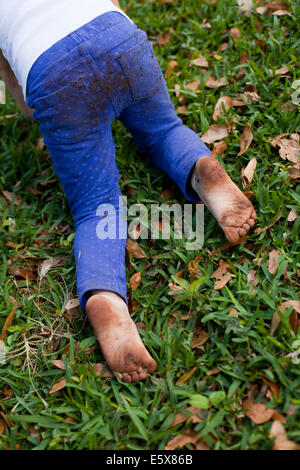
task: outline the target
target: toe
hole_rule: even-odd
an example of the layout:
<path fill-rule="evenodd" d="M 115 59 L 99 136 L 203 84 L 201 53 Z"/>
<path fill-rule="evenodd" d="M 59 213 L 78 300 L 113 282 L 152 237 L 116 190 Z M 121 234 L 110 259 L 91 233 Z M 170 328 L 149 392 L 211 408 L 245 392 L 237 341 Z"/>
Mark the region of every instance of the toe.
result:
<path fill-rule="evenodd" d="M 246 231 L 244 228 L 240 227 L 238 230 L 240 237 L 241 237 L 245 236 L 247 232 Z"/>
<path fill-rule="evenodd" d="M 134 382 L 138 382 L 140 380 L 140 376 L 138 372 L 132 372 L 131 375 L 131 381 Z"/>
<path fill-rule="evenodd" d="M 243 224 L 242 228 L 246 230 L 247 232 L 250 228 L 250 225 L 248 223 L 244 223 L 246 224 Z"/>
<path fill-rule="evenodd" d="M 139 373 L 139 380 L 145 380 L 147 376 L 146 372 L 142 369 L 141 370 Z"/>
<path fill-rule="evenodd" d="M 157 365 L 156 361 L 152 358 L 150 356 L 150 359 L 144 363 L 144 370 L 146 370 L 150 373 L 154 372 L 156 370 L 157 366 Z"/>
<path fill-rule="evenodd" d="M 123 376 L 122 380 L 127 383 L 131 383 L 132 382 L 131 375 L 130 375 L 126 373 L 124 373 Z"/>
<path fill-rule="evenodd" d="M 255 220 L 251 218 L 247 221 L 247 224 L 251 227 L 253 227 L 255 223 Z"/>
<path fill-rule="evenodd" d="M 240 237 L 238 232 L 237 229 L 236 229 L 232 227 L 224 227 L 224 232 L 227 239 L 230 243 L 234 243 L 238 241 Z"/>

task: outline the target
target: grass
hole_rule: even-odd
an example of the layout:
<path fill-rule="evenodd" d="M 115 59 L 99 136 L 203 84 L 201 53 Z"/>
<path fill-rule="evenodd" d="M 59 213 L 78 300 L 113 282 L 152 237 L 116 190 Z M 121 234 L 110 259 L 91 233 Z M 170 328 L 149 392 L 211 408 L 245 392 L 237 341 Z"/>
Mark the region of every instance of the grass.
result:
<path fill-rule="evenodd" d="M 258 216 L 257 227 L 265 227 L 280 214 L 279 220 L 269 229 L 259 234 L 252 232 L 247 240 L 235 247 L 219 250 L 226 240 L 212 216 L 205 212 L 205 245 L 199 252 L 187 252 L 180 240 L 140 241 L 148 259 L 128 259 L 128 280 L 137 270 L 142 272 L 142 284 L 130 296 L 134 321 L 145 323 L 140 332 L 144 342 L 158 364 L 157 372 L 143 383 L 127 384 L 94 374 L 91 364 L 104 362 L 91 328 L 79 309 L 77 315 L 67 315 L 63 309 L 66 299 L 76 297 L 75 268 L 72 250 L 73 226 L 67 203 L 55 175 L 46 149 L 40 150 L 37 144 L 41 136 L 37 124 L 27 122 L 19 112 L 13 100 L 0 108 L 0 116 L 17 113 L 17 117 L 0 120 L 0 190 L 10 191 L 23 202 L 19 205 L 0 196 L 0 328 L 13 308 L 12 296 L 18 305 L 6 342 L 8 361 L 0 367 L 0 449 L 163 449 L 172 438 L 191 428 L 212 449 L 271 449 L 274 443 L 269 436 L 272 420 L 256 425 L 245 413 L 241 404 L 249 397 L 279 412 L 285 420 L 284 427 L 290 440 L 300 443 L 300 368 L 287 356 L 294 351 L 293 342 L 300 337 L 300 329 L 290 327 L 291 308 L 286 310 L 274 335 L 269 334 L 274 313 L 285 300 L 299 300 L 300 244 L 300 218 L 288 223 L 287 216 L 292 209 L 300 210 L 300 187 L 288 174 L 289 162 L 283 160 L 267 138 L 283 133 L 295 133 L 300 125 L 299 109 L 281 111 L 282 104 L 290 100 L 292 83 L 299 75 L 299 3 L 288 0 L 290 15 L 240 15 L 235 0 L 219 0 L 214 4 L 193 0 L 165 3 L 131 0 L 129 14 L 154 42 L 159 35 L 173 29 L 168 44 L 155 46 L 156 54 L 164 72 L 171 60 L 177 60 L 179 75 L 169 75 L 167 81 L 175 107 L 182 106 L 175 94 L 175 84 L 182 85 L 202 78 L 197 92 L 187 92 L 188 113 L 182 116 L 185 123 L 201 135 L 213 123 L 212 114 L 218 98 L 223 95 L 234 97 L 249 83 L 255 84 L 262 101 L 240 108 L 231 108 L 226 117 L 236 117 L 235 128 L 227 139 L 226 157 L 219 156 L 233 180 L 240 185 L 240 172 L 254 156 L 258 164 L 251 185 L 252 197 Z M 174 201 L 184 203 L 183 198 L 172 182 L 141 158 L 126 130 L 117 122 L 114 126 L 121 187 L 129 202 L 163 202 L 160 195 L 164 189 L 174 189 Z M 52 268 L 41 282 L 25 280 L 11 273 L 11 265 L 26 266 L 36 272 L 38 261 L 59 256 L 66 257 L 65 265 Z M 226 75 L 228 86 L 209 90 L 198 68 L 188 66 L 200 52 L 205 56 L 216 79 Z M 230 264 L 232 279 L 220 290 L 214 290 L 215 280 L 210 278 L 222 259 Z M 171 426 L 175 416 L 191 403 L 198 404 L 201 421 L 195 424 L 187 422 Z M 197 255 L 202 255 L 199 266 L 204 278 L 192 293 L 188 265 Z M 250 121 L 254 138 L 248 151 L 239 157 L 239 136 Z M 169 284 L 180 269 L 186 281 L 183 294 L 175 298 L 169 294 Z M 268 269 L 268 255 L 273 248 L 280 252 L 279 267 L 273 276 Z M 249 56 L 244 78 L 237 80 L 240 56 L 246 50 Z M 191 341 L 203 330 L 210 336 L 205 344 L 191 349 Z M 246 277 L 251 269 L 255 269 L 259 282 L 252 292 Z M 289 65 L 289 77 L 269 74 L 284 65 Z M 64 378 L 67 386 L 56 393 L 49 394 L 51 387 Z M 242 38 L 234 43 L 229 33 L 231 27 L 239 28 Z M 63 371 L 51 364 L 54 359 L 62 359 L 67 367 Z M 272 394 L 263 380 L 274 383 L 278 393 Z M 192 371 L 190 377 L 177 382 L 187 371 Z M 220 52 L 220 45 L 228 41 L 227 49 Z M 210 29 L 203 27 L 204 22 L 212 24 Z M 34 195 L 31 188 L 39 189 L 40 193 Z M 235 307 L 237 316 L 228 314 Z M 225 116 L 219 118 L 218 124 L 225 122 Z M 206 373 L 218 368 L 212 376 Z M 259 267 L 254 260 L 260 257 Z M 184 448 L 193 449 L 192 443 Z"/>

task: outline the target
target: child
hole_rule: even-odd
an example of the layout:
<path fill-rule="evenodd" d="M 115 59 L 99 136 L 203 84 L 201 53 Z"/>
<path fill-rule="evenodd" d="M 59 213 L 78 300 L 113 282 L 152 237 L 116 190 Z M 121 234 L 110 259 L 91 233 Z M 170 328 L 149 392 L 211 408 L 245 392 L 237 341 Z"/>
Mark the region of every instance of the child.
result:
<path fill-rule="evenodd" d="M 235 242 L 254 225 L 256 216 L 253 206 L 229 177 L 219 162 L 210 156 L 210 152 L 195 132 L 184 126 L 176 114 L 170 99 L 163 76 L 146 35 L 118 7 L 116 1 L 104 0 L 0 0 L 0 48 L 4 54 L 0 58 L 0 74 L 28 117 L 32 114 L 38 120 L 56 172 L 67 196 L 75 222 L 75 236 L 74 249 L 77 268 L 77 286 L 81 305 L 86 311 L 109 367 L 127 383 L 146 379 L 146 374 L 155 371 L 156 364 L 144 346 L 130 317 L 126 303 L 125 252 L 126 239 L 100 240 L 95 231 L 100 218 L 96 213 L 100 204 L 114 204 L 117 213 L 120 193 L 111 124 L 115 118 L 119 119 L 132 134 L 139 148 L 147 153 L 152 163 L 168 174 L 178 185 L 188 201 L 203 201 L 216 218 L 229 241 Z M 22 98 L 22 90 L 27 103 Z"/>

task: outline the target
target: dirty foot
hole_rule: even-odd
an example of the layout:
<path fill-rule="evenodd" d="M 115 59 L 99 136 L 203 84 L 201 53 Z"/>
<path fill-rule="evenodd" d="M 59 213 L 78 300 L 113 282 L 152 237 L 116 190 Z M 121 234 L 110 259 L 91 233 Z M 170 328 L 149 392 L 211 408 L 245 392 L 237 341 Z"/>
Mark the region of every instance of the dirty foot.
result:
<path fill-rule="evenodd" d="M 147 372 L 152 373 L 156 368 L 156 363 L 149 354 L 143 344 L 136 327 L 130 316 L 125 302 L 117 294 L 107 291 L 94 291 L 94 295 L 89 298 L 86 305 L 86 309 L 87 315 L 93 327 L 94 331 L 110 370 L 122 380 L 129 383 L 143 380 L 147 377 Z"/>
<path fill-rule="evenodd" d="M 207 156 L 199 158 L 196 164 L 191 179 L 191 184 L 193 188 L 210 211 L 214 216 L 223 230 L 229 242 L 237 242 L 241 237 L 245 236 L 249 229 L 255 224 L 256 214 L 250 201 L 233 182 L 228 175 L 219 161 L 213 157 Z"/>

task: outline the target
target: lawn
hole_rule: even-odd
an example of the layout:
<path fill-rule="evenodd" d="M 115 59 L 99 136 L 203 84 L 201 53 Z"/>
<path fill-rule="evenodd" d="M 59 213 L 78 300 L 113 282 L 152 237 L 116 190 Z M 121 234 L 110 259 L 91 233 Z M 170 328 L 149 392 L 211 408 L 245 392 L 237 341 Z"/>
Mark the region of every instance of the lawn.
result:
<path fill-rule="evenodd" d="M 235 0 L 213 0 L 150 1 L 120 1 L 132 19 L 147 32 L 166 77 L 173 102 L 181 118 L 200 135 L 211 135 L 211 125 L 221 126 L 226 135 L 209 144 L 232 178 L 251 198 L 258 215 L 256 228 L 236 246 L 228 246 L 221 230 L 209 212 L 205 210 L 205 241 L 202 249 L 188 252 L 182 240 L 138 240 L 147 257 L 140 258 L 130 251 L 127 256 L 128 289 L 131 312 L 146 346 L 158 363 L 157 371 L 143 383 L 126 384 L 106 376 L 103 357 L 84 314 L 76 304 L 76 275 L 72 249 L 74 230 L 68 205 L 52 167 L 37 124 L 27 122 L 10 97 L 0 108 L 0 287 L 0 330 L 12 310 L 14 317 L 5 339 L 6 363 L 0 364 L 0 449 L 206 449 L 250 449 L 295 448 L 300 445 L 300 371 L 297 351 L 300 347 L 299 313 L 300 241 L 299 137 L 300 129 L 299 102 L 293 84 L 300 77 L 299 46 L 300 5 L 296 0 L 256 6 L 249 14 L 242 13 Z M 128 197 L 128 203 L 186 202 L 174 184 L 138 153 L 130 135 L 117 121 L 114 130 L 122 193 Z M 137 272 L 141 273 L 140 285 L 132 291 L 129 280 Z M 221 96 L 225 96 L 224 105 L 215 106 Z"/>

